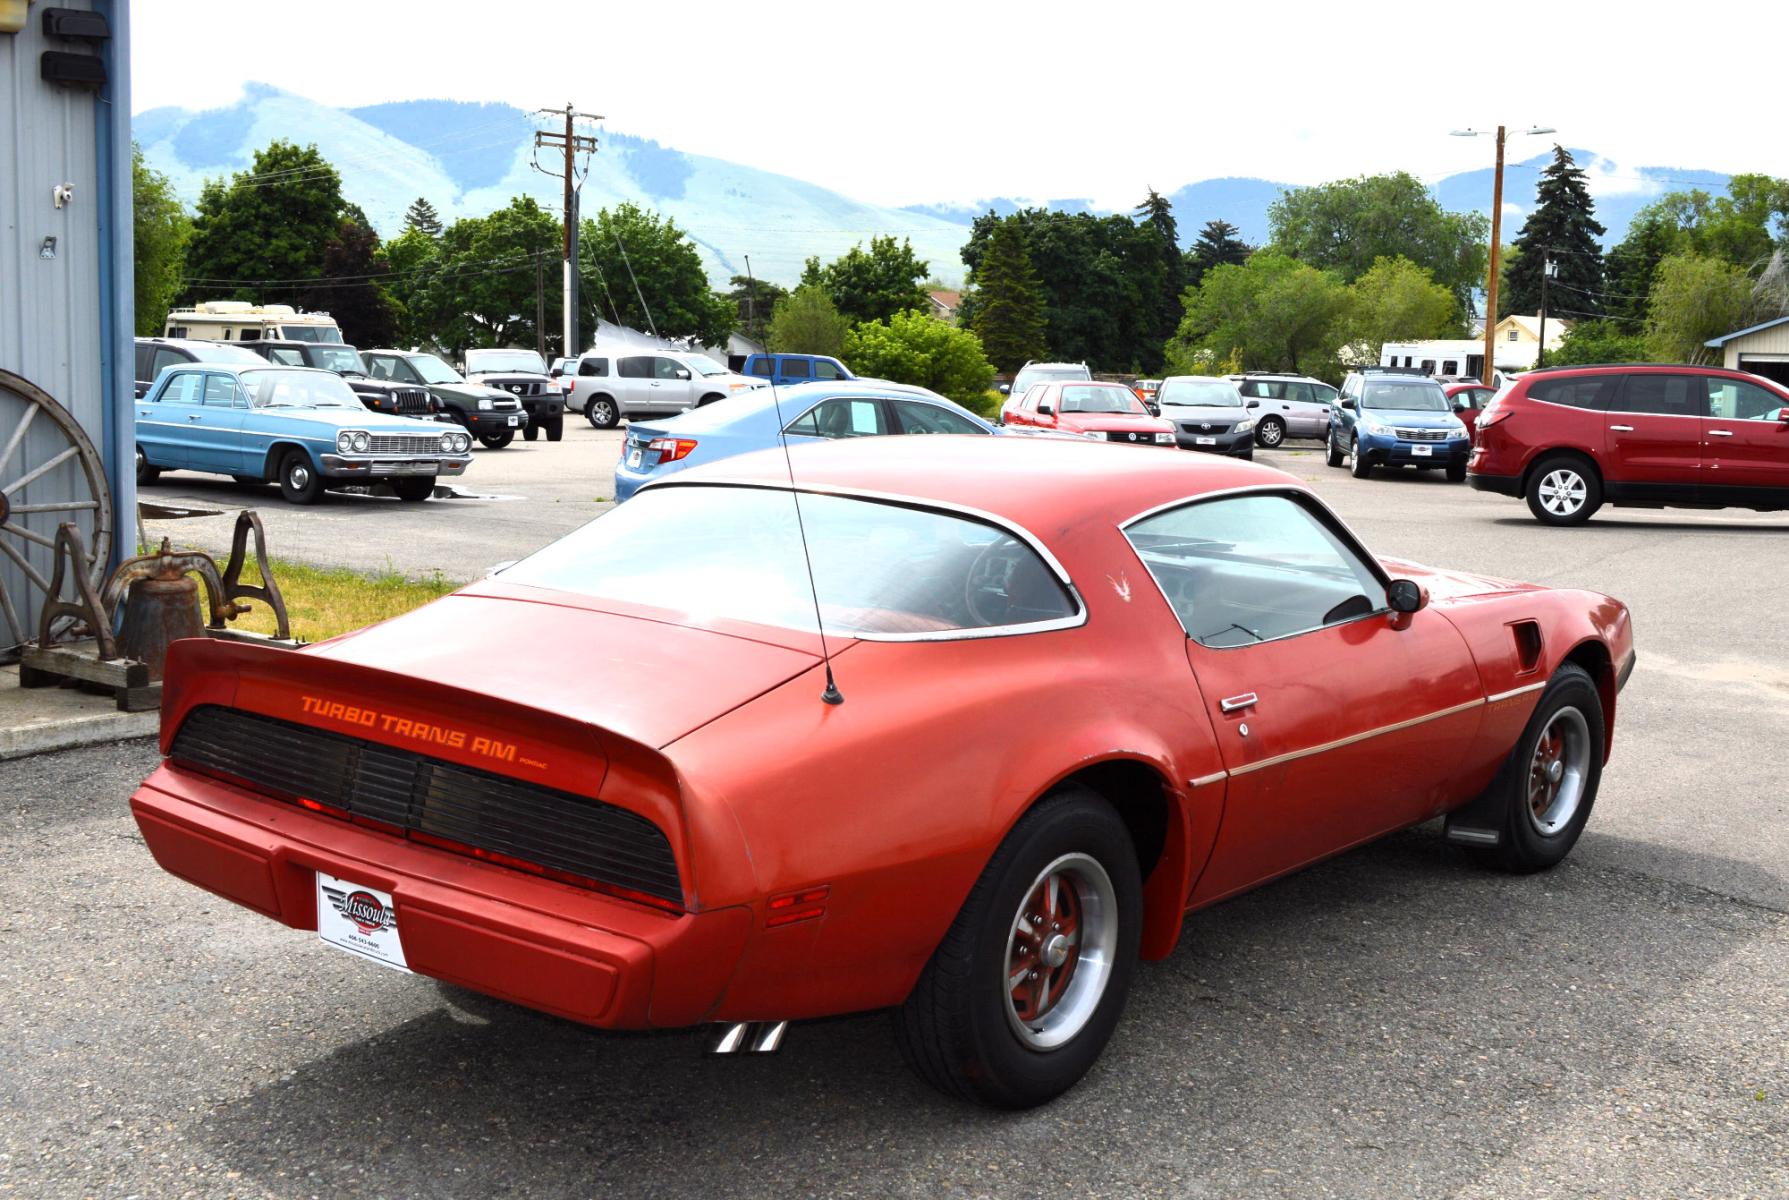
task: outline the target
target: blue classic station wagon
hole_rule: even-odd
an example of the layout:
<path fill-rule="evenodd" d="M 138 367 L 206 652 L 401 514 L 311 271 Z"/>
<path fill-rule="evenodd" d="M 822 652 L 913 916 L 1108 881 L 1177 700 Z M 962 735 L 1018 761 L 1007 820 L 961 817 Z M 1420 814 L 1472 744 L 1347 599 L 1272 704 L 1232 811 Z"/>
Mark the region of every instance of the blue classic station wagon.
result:
<path fill-rule="evenodd" d="M 470 461 L 470 436 L 457 428 L 412 418 L 377 414 L 367 410 L 343 378 L 329 371 L 262 364 L 198 363 L 164 369 L 147 396 L 135 402 L 137 481 L 149 484 L 164 470 L 188 470 L 228 475 L 247 485 L 277 481 L 285 500 L 301 504 L 315 503 L 328 488 L 387 481 L 402 501 L 421 501 L 431 497 L 437 477 L 462 475 Z"/>

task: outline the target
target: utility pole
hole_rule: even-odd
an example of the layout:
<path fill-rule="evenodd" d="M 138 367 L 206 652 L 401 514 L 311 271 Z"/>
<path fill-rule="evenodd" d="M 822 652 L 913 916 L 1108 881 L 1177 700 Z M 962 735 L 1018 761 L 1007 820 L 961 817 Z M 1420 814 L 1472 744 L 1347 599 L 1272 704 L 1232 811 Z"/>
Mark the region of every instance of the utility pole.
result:
<path fill-rule="evenodd" d="M 1493 384 L 1495 329 L 1497 319 L 1501 240 L 1501 220 L 1506 133 L 1506 126 L 1498 125 L 1495 132 L 1496 145 L 1494 189 L 1488 276 L 1482 381 L 1488 388 Z M 1523 132 L 1531 136 L 1555 133 L 1554 128 L 1533 126 Z M 1481 136 L 1485 131 L 1470 129 L 1452 131 L 1451 136 L 1466 137 Z"/>
<path fill-rule="evenodd" d="M 562 355 L 575 356 L 580 351 L 578 326 L 576 236 L 578 190 L 581 184 L 576 158 L 579 153 L 594 154 L 599 146 L 594 136 L 577 134 L 574 127 L 575 119 L 602 120 L 600 115 L 576 112 L 568 101 L 563 110 L 549 109 L 536 110 L 543 114 L 564 115 L 563 132 L 537 131 L 535 135 L 535 167 L 548 175 L 562 178 L 564 195 L 563 273 L 564 277 L 563 336 Z M 561 149 L 563 156 L 563 171 L 550 171 L 539 165 L 539 151 L 543 146 Z"/>
<path fill-rule="evenodd" d="M 1541 284 L 1541 302 L 1539 326 L 1539 346 L 1537 350 L 1536 368 L 1545 366 L 1545 345 L 1548 302 L 1548 286 L 1550 279 L 1557 273 L 1558 265 L 1553 258 L 1550 248 L 1543 251 L 1543 268 Z"/>
<path fill-rule="evenodd" d="M 536 326 L 537 334 L 537 351 L 543 359 L 546 357 L 544 301 L 544 275 L 543 252 L 535 251 Z"/>

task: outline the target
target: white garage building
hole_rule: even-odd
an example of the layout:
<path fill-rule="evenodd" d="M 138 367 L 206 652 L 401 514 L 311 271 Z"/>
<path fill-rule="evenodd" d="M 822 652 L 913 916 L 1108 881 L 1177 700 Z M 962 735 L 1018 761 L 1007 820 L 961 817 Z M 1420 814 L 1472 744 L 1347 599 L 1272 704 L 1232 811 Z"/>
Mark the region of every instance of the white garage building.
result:
<path fill-rule="evenodd" d="M 1705 345 L 1721 354 L 1721 365 L 1726 368 L 1747 371 L 1789 386 L 1789 315 L 1710 340 Z"/>

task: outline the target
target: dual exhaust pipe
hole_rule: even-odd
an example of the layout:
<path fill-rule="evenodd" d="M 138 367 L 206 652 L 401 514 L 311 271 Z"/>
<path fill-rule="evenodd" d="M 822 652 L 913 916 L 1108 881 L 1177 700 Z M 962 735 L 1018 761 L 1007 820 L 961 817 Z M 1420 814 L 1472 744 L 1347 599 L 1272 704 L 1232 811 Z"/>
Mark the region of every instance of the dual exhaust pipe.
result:
<path fill-rule="evenodd" d="M 725 1026 L 708 1046 L 708 1053 L 715 1055 L 733 1055 L 741 1053 L 767 1054 L 776 1052 L 780 1047 L 788 1025 L 787 1021 L 768 1022 L 740 1022 Z"/>

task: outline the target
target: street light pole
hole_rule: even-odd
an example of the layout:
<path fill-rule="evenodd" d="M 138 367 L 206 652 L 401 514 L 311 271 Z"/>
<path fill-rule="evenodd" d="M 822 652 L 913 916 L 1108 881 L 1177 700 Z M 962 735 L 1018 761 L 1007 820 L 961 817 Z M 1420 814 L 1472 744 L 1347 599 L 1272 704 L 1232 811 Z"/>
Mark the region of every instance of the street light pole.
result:
<path fill-rule="evenodd" d="M 1551 278 L 1557 273 L 1558 264 L 1552 257 L 1551 250 L 1547 248 L 1544 252 L 1541 286 L 1541 304 L 1539 326 L 1539 346 L 1537 350 L 1536 368 L 1544 366 L 1546 328 L 1548 305 L 1548 285 Z"/>
<path fill-rule="evenodd" d="M 1500 125 L 1495 129 L 1496 149 L 1493 202 L 1484 338 L 1484 359 L 1481 373 L 1484 386 L 1492 387 L 1494 368 L 1493 358 L 1497 317 L 1501 238 L 1501 218 L 1506 135 L 1506 126 Z M 1466 129 L 1452 131 L 1452 136 L 1474 137 L 1487 131 Z M 1525 131 L 1529 136 L 1556 132 L 1553 128 L 1534 126 Z"/>

